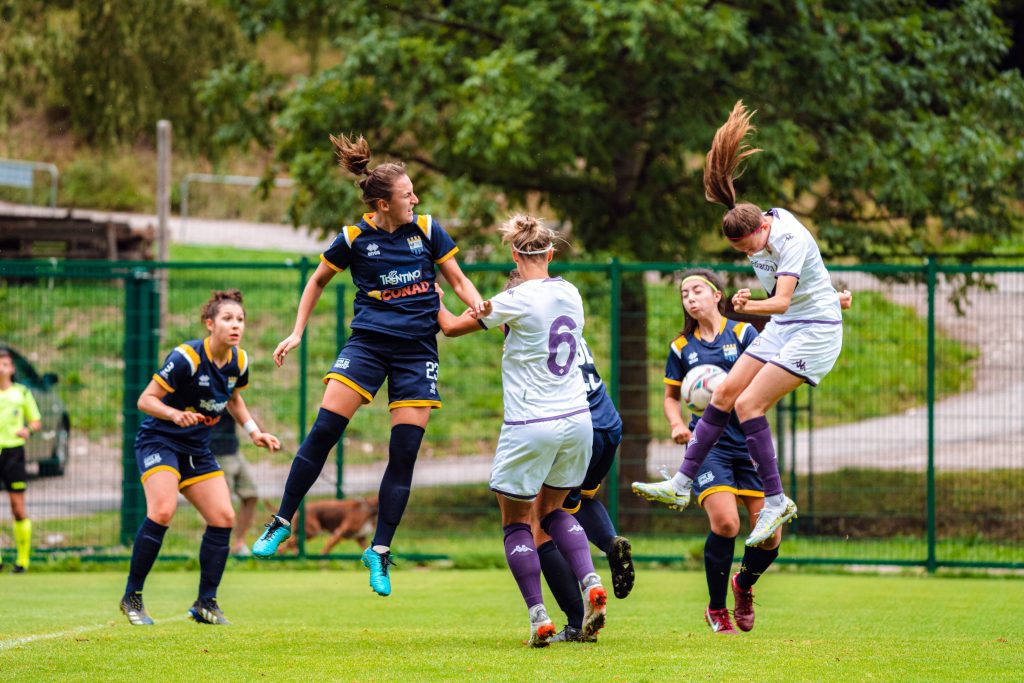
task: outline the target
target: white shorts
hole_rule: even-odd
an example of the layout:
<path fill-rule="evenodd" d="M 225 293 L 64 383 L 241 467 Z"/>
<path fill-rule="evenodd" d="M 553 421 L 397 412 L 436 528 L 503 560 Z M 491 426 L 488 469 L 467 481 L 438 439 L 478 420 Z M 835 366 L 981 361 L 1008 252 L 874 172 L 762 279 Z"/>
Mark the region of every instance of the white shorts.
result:
<path fill-rule="evenodd" d="M 558 489 L 572 489 L 582 485 L 592 453 L 593 431 L 589 408 L 575 415 L 523 424 L 505 424 L 502 428 L 491 472 L 489 484 L 490 489 L 509 498 L 527 501 L 534 500 L 543 485 Z"/>
<path fill-rule="evenodd" d="M 843 334 L 841 323 L 777 323 L 772 319 L 746 350 L 747 354 L 760 361 L 774 364 L 803 379 L 812 386 L 816 386 L 832 369 L 841 351 Z"/>

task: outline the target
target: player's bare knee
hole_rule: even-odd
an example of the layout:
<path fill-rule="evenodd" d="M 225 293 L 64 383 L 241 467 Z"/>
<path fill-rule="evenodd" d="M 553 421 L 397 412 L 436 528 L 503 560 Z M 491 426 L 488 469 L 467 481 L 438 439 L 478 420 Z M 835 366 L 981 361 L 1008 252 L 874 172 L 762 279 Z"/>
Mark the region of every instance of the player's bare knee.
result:
<path fill-rule="evenodd" d="M 740 524 L 738 516 L 732 516 L 725 515 L 712 517 L 710 521 L 711 530 L 717 535 L 727 538 L 734 538 L 739 534 Z"/>
<path fill-rule="evenodd" d="M 169 504 L 159 504 L 151 506 L 147 509 L 147 517 L 154 522 L 163 526 L 169 526 L 176 510 L 176 503 Z"/>
<path fill-rule="evenodd" d="M 766 407 L 763 402 L 759 397 L 754 396 L 749 392 L 744 392 L 736 399 L 734 408 L 740 421 L 743 422 L 755 418 L 763 416 L 766 411 Z"/>

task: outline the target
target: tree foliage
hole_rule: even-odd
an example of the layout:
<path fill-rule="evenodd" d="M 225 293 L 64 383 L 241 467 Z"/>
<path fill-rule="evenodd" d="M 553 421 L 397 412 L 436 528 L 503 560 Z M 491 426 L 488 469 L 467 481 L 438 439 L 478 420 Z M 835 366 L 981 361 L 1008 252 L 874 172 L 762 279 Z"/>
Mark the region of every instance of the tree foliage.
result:
<path fill-rule="evenodd" d="M 819 228 L 826 252 L 870 256 L 942 249 L 969 236 L 980 247 L 1021 225 L 1013 199 L 1021 197 L 1024 162 L 1024 84 L 1018 71 L 999 72 L 997 67 L 1008 47 L 1007 31 L 985 0 L 938 4 L 918 0 L 861 0 L 853 3 L 656 1 L 603 3 L 581 0 L 486 3 L 457 1 L 350 2 L 337 44 L 346 52 L 343 62 L 301 82 L 288 95 L 278 123 L 277 157 L 301 182 L 294 219 L 326 226 L 359 208 L 353 189 L 334 169 L 326 134 L 349 130 L 365 134 L 376 150 L 419 165 L 426 183 L 432 173 L 461 184 L 468 197 L 451 208 L 470 223 L 491 221 L 494 208 L 468 195 L 499 193 L 515 204 L 537 195 L 588 248 L 642 258 L 690 257 L 722 246 L 714 237 L 721 211 L 706 204 L 700 189 L 701 160 L 713 133 L 737 98 L 757 110 L 758 145 L 765 148 L 740 183 L 740 196 L 760 204 L 790 206 Z"/>

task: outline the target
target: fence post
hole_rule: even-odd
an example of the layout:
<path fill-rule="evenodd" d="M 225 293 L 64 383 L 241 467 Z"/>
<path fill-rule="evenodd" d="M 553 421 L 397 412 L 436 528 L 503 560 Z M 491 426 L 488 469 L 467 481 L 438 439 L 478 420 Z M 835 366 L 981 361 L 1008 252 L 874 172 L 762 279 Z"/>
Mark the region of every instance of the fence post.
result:
<path fill-rule="evenodd" d="M 134 442 L 141 420 L 141 415 L 136 405 L 138 397 L 149 382 L 150 374 L 156 366 L 159 334 L 159 296 L 152 274 L 142 269 L 132 271 L 125 279 L 125 310 L 123 350 L 124 370 L 122 449 L 122 463 L 123 467 L 121 513 L 121 544 L 131 546 L 145 511 L 145 500 L 136 464 Z"/>
<path fill-rule="evenodd" d="M 934 573 L 937 567 L 936 548 L 935 455 L 936 341 L 936 315 L 935 296 L 937 285 L 937 265 L 933 257 L 926 260 L 928 321 L 927 340 L 927 547 L 927 558 L 926 565 L 928 573 Z"/>
<path fill-rule="evenodd" d="M 620 367 L 620 331 L 619 310 L 621 303 L 621 271 L 619 259 L 614 257 L 609 261 L 609 274 L 611 290 L 610 323 L 610 349 L 609 353 L 610 361 L 609 381 L 611 388 L 611 398 L 617 409 L 619 405 Z M 618 483 L 621 458 L 616 461 L 609 474 L 607 486 L 609 515 L 614 526 L 618 529 L 619 521 L 619 488 Z"/>
<path fill-rule="evenodd" d="M 306 403 L 307 388 L 308 346 L 305 342 L 305 332 L 299 347 L 299 376 L 298 429 L 297 433 L 299 444 L 305 439 L 307 418 Z M 300 502 L 296 533 L 297 537 L 298 555 L 301 559 L 306 557 L 305 541 L 305 508 L 304 500 Z M 305 287 L 308 273 L 310 269 L 310 260 L 304 255 L 299 262 L 298 292 L 300 300 Z"/>
<path fill-rule="evenodd" d="M 336 289 L 337 294 L 336 311 L 336 347 L 339 353 L 346 343 L 347 339 L 345 300 L 345 286 L 339 283 Z M 345 496 L 343 488 L 344 474 L 344 437 L 338 441 L 336 448 L 336 489 L 335 493 L 336 499 L 343 499 Z"/>

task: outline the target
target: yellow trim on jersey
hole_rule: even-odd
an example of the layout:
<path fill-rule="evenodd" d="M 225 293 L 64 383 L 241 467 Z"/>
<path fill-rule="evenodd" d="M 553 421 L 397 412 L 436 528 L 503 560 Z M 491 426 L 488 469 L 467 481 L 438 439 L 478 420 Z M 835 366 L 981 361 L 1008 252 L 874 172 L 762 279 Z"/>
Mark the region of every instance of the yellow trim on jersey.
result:
<path fill-rule="evenodd" d="M 681 355 L 682 350 L 688 343 L 686 337 L 681 335 L 674 340 L 671 344 L 672 348 L 676 351 L 676 353 Z"/>
<path fill-rule="evenodd" d="M 190 346 L 186 344 L 181 344 L 175 349 L 189 361 L 191 366 L 192 374 L 196 374 L 201 361 L 198 353 Z"/>
<path fill-rule="evenodd" d="M 368 391 L 350 379 L 337 373 L 331 372 L 324 376 L 323 382 L 326 386 L 331 379 L 338 381 L 351 388 L 363 397 L 365 403 L 370 403 L 373 399 L 373 395 Z"/>
<path fill-rule="evenodd" d="M 443 263 L 453 257 L 460 249 L 456 246 L 446 254 L 439 259 L 435 260 L 435 264 L 439 265 Z"/>
<path fill-rule="evenodd" d="M 723 316 L 721 320 L 720 328 L 718 334 L 724 333 L 728 319 Z M 695 336 L 697 339 L 701 339 L 699 325 L 695 330 Z"/>
<path fill-rule="evenodd" d="M 362 229 L 354 225 L 350 225 L 343 228 L 343 232 L 347 245 L 351 248 L 354 241 L 361 233 Z"/>
<path fill-rule="evenodd" d="M 239 347 L 236 347 L 238 355 L 239 374 L 240 376 L 245 373 L 247 368 L 248 362 L 248 354 L 244 350 Z"/>
<path fill-rule="evenodd" d="M 157 374 L 153 374 L 152 379 L 158 383 L 161 387 L 169 393 L 174 393 L 175 390 L 168 384 Z"/>
<path fill-rule="evenodd" d="M 741 342 L 746 328 L 749 327 L 749 323 L 743 322 L 737 322 L 735 326 L 733 327 L 733 331 L 738 340 Z"/>
<path fill-rule="evenodd" d="M 677 386 L 681 387 L 682 383 L 681 381 L 671 379 L 666 377 L 663 380 L 666 385 Z"/>
<path fill-rule="evenodd" d="M 402 400 L 389 403 L 388 408 L 390 411 L 400 407 L 429 407 L 435 409 L 440 409 L 442 406 L 442 402 L 435 400 Z"/>
<path fill-rule="evenodd" d="M 373 213 L 364 213 L 362 216 L 363 221 L 364 221 L 370 226 L 375 229 L 380 229 L 372 220 Z"/>
<path fill-rule="evenodd" d="M 174 473 L 180 482 L 181 477 L 180 472 L 171 466 L 165 465 L 160 465 L 148 470 L 141 475 L 141 482 L 145 482 L 149 476 L 160 471 L 169 471 Z"/>
<path fill-rule="evenodd" d="M 601 486 L 599 483 L 598 486 L 593 489 L 588 490 L 584 489 L 581 489 L 581 496 L 592 499 L 597 493 L 600 490 Z"/>
<path fill-rule="evenodd" d="M 424 234 L 428 241 L 431 239 L 432 227 L 432 220 L 430 215 L 417 215 L 416 224 Z"/>
<path fill-rule="evenodd" d="M 225 476 L 225 473 L 221 470 L 211 472 L 184 480 L 179 483 L 178 487 L 180 491 L 187 487 L 208 479 L 220 476 Z"/>
<path fill-rule="evenodd" d="M 579 511 L 581 507 L 582 501 L 580 501 L 575 507 L 571 508 L 565 507 L 563 505 L 562 510 L 569 514 L 574 514 Z"/>
<path fill-rule="evenodd" d="M 344 272 L 344 268 L 340 268 L 329 261 L 324 255 L 325 254 L 320 254 L 320 258 L 323 263 L 333 270 L 338 273 Z"/>
<path fill-rule="evenodd" d="M 739 489 L 729 486 L 714 486 L 700 493 L 697 501 L 698 505 L 702 507 L 703 500 L 710 494 L 722 492 L 730 492 L 737 496 L 757 498 L 764 498 L 764 491 L 756 491 Z"/>

